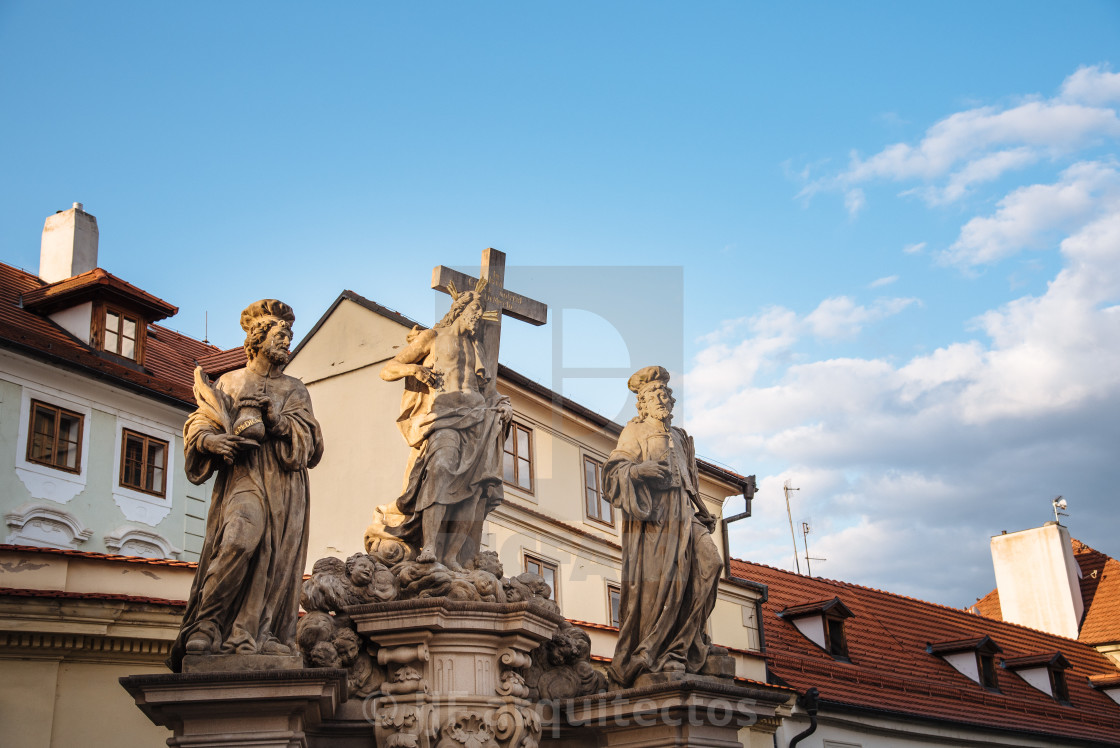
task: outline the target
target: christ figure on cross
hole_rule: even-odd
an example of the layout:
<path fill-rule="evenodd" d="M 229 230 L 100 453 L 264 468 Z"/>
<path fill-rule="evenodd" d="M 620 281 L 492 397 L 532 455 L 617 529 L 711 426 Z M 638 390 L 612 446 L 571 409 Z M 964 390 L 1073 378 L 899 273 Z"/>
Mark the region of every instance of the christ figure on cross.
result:
<path fill-rule="evenodd" d="M 503 442 L 513 415 L 509 398 L 497 393 L 496 382 L 500 320 L 503 313 L 537 324 L 545 323 L 546 306 L 504 290 L 504 254 L 492 249 L 484 251 L 482 277 L 479 281 L 441 266 L 433 272 L 433 287 L 448 292 L 453 298 L 451 308 L 441 321 L 428 330 L 412 329 L 407 346 L 384 367 L 380 375 L 385 381 L 406 380 L 398 426 L 411 449 L 403 490 L 392 513 L 407 519 L 400 525 L 384 527 L 385 532 L 419 550 L 417 562 L 438 562 L 455 571 L 478 552 L 485 516 L 503 500 L 502 472 Z"/>

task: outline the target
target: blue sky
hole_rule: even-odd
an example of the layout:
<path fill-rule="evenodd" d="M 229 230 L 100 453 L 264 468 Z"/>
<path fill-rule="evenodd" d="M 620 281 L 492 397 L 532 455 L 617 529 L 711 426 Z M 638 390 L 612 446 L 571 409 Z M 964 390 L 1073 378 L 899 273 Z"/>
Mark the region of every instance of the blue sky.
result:
<path fill-rule="evenodd" d="M 955 604 L 966 604 L 992 586 L 987 536 L 1045 522 L 1051 496 L 1067 495 L 1073 535 L 1115 556 L 1118 418 L 1118 246 L 1108 218 L 1117 214 L 1120 4 L 1112 3 L 558 3 L 106 4 L 6 2 L 0 5 L 0 198 L 0 260 L 35 271 L 44 216 L 80 200 L 100 220 L 100 265 L 181 307 L 171 326 L 199 337 L 208 312 L 210 339 L 225 347 L 239 344 L 238 313 L 248 300 L 275 295 L 294 304 L 304 332 L 344 287 L 428 322 L 443 304 L 426 286 L 433 264 L 468 267 L 486 245 L 507 251 L 514 281 L 551 288 L 554 312 L 565 305 L 565 286 L 535 266 L 572 270 L 619 310 L 641 309 L 650 330 L 671 330 L 665 350 L 701 453 L 762 479 L 755 518 L 735 526 L 735 555 L 792 567 L 781 483 L 799 484 L 794 519 L 812 518 L 819 573 Z M 510 366 L 623 419 L 619 381 L 554 380 L 556 325 L 537 331 L 509 322 L 502 357 Z M 572 307 L 559 345 L 564 365 L 597 360 L 622 368 L 645 366 L 649 340 L 624 340 L 603 321 Z M 679 292 L 645 293 L 650 278 L 598 271 L 600 266 L 677 269 Z"/>

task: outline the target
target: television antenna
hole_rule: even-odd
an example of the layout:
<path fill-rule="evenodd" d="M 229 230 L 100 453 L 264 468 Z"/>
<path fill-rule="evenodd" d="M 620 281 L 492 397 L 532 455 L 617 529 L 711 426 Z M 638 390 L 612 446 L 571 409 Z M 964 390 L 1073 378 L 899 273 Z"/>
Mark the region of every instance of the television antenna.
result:
<path fill-rule="evenodd" d="M 796 538 L 790 505 L 790 492 L 800 490 L 800 488 L 795 488 L 791 487 L 791 480 L 787 478 L 783 487 L 791 532 L 791 539 L 793 543 L 794 551 L 794 557 L 796 572 L 800 575 L 800 570 L 798 548 L 796 542 Z"/>
<path fill-rule="evenodd" d="M 1052 504 L 1056 522 L 1061 525 L 1060 516 L 1069 516 L 1067 512 L 1061 511 L 1067 508 L 1068 504 L 1066 500 L 1060 495 L 1052 500 Z"/>
<path fill-rule="evenodd" d="M 811 533 L 811 528 L 809 522 L 803 520 L 802 524 L 803 540 L 805 551 L 805 556 L 807 567 L 807 575 L 812 577 L 811 568 L 811 560 L 824 561 L 828 559 L 821 557 L 810 557 L 808 549 L 807 536 Z"/>

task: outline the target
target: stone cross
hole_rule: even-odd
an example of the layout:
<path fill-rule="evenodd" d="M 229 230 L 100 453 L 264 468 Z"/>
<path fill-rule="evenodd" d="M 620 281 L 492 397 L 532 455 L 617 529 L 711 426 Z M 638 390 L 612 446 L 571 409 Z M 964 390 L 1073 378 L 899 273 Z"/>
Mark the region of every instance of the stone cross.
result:
<path fill-rule="evenodd" d="M 488 247 L 482 252 L 481 277 L 487 282 L 482 292 L 484 311 L 498 312 L 491 319 L 483 324 L 480 346 L 484 365 L 490 378 L 489 389 L 496 389 L 498 357 L 502 315 L 506 315 L 536 326 L 544 325 L 547 320 L 547 305 L 543 303 L 510 291 L 504 287 L 506 256 L 504 252 Z M 471 276 L 441 265 L 433 268 L 431 288 L 451 294 L 452 286 L 457 293 L 474 290 L 479 281 Z"/>

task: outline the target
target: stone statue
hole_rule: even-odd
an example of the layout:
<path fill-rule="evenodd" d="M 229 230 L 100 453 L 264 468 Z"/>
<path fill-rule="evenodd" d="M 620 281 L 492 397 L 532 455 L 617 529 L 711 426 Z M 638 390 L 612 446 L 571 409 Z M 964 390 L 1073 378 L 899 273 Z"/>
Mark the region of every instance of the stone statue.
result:
<path fill-rule="evenodd" d="M 439 562 L 452 571 L 463 571 L 462 563 L 475 554 L 486 514 L 503 500 L 502 465 L 504 436 L 513 414 L 509 399 L 486 387 L 494 372 L 485 369 L 477 339 L 484 316 L 484 305 L 478 291 L 458 293 L 448 313 L 430 330 L 413 329 L 406 347 L 383 368 L 381 378 L 387 381 L 406 379 L 399 427 L 411 449 L 404 490 L 396 502 L 397 510 L 409 519 L 388 532 L 420 548 L 418 563 Z"/>
<path fill-rule="evenodd" d="M 199 408 L 187 418 L 184 430 L 186 472 L 191 483 L 200 484 L 216 474 L 205 539 L 184 620 L 168 664 L 176 672 L 182 668 L 184 656 L 226 654 L 249 655 L 296 655 L 298 609 L 307 547 L 309 492 L 307 471 L 320 461 L 324 441 L 306 389 L 300 381 L 282 373 L 288 359 L 294 313 L 289 306 L 272 298 L 249 304 L 240 317 L 246 335 L 247 367 L 225 374 L 212 387 L 200 369 L 195 372 L 195 395 Z"/>
<path fill-rule="evenodd" d="M 703 506 L 700 496 L 693 441 L 682 429 L 670 426 L 674 401 L 668 384 L 669 372 L 660 366 L 645 367 L 630 377 L 627 387 L 637 395 L 638 416 L 626 425 L 603 470 L 604 494 L 623 512 L 622 547 L 622 576 L 619 638 L 609 672 L 612 682 L 624 688 L 633 686 L 639 675 L 701 673 L 712 648 L 704 629 L 715 603 L 721 560 L 711 534 L 716 521 Z"/>
<path fill-rule="evenodd" d="M 508 316 L 537 326 L 546 323 L 548 306 L 504 288 L 505 254 L 491 248 L 484 251 L 479 279 L 440 265 L 433 270 L 432 288 L 448 293 L 453 300 L 449 313 L 431 329 L 412 328 L 405 348 L 382 369 L 381 376 L 385 381 L 405 380 L 399 429 L 411 448 L 402 494 L 394 502 L 377 507 L 365 538 L 366 552 L 390 567 L 407 560 L 430 566 L 438 564 L 457 574 L 479 552 L 484 519 L 503 499 L 502 470 L 504 436 L 512 417 L 511 402 L 497 391 L 498 357 L 502 317 Z"/>

